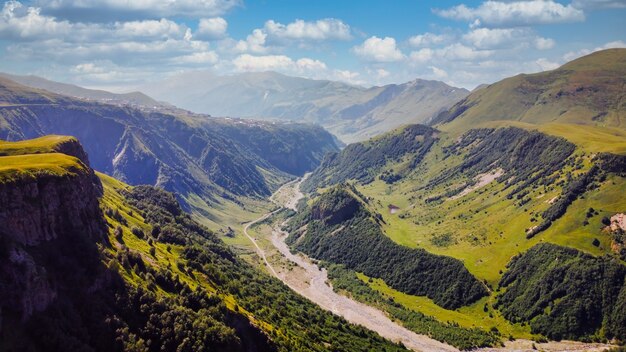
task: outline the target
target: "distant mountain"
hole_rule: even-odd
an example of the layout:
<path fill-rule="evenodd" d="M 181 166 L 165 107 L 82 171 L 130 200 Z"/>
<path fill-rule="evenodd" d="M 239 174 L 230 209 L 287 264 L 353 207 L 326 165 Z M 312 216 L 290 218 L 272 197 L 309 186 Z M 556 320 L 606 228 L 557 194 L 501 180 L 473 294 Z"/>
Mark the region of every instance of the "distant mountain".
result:
<path fill-rule="evenodd" d="M 87 89 L 79 86 L 52 81 L 41 77 L 30 75 L 26 76 L 7 74 L 9 73 L 0 73 L 0 77 L 6 78 L 28 87 L 36 88 L 46 90 L 55 93 L 84 99 L 95 100 L 113 103 L 123 103 L 151 107 L 162 105 L 160 103 L 141 92 L 134 92 L 118 94 L 102 90 Z"/>
<path fill-rule="evenodd" d="M 281 183 L 316 167 L 326 152 L 338 150 L 334 137 L 319 126 L 291 123 L 276 123 L 224 118 L 217 118 L 180 112 L 176 114 L 144 111 L 127 106 L 120 106 L 77 99 L 27 87 L 0 77 L 0 139 L 15 141 L 51 134 L 71 135 L 77 137 L 85 147 L 94 168 L 133 185 L 142 184 L 156 185 L 177 193 L 190 206 L 192 198 L 195 209 L 205 210 L 224 199 L 236 202 L 238 197 L 266 197 Z"/>
<path fill-rule="evenodd" d="M 431 124 L 450 124 L 449 128 L 465 130 L 481 123 L 506 120 L 538 125 L 549 123 L 579 124 L 626 129 L 626 117 L 623 113 L 626 109 L 626 49 L 608 49 L 585 56 L 570 62 L 555 70 L 532 74 L 522 74 L 508 78 L 483 88 L 474 90 L 470 95 L 436 118 Z"/>
<path fill-rule="evenodd" d="M 469 94 L 466 89 L 451 87 L 440 81 L 416 80 L 402 84 L 393 84 L 380 87 L 365 88 L 327 80 L 314 80 L 283 75 L 275 72 L 247 73 L 228 76 L 218 76 L 208 72 L 191 72 L 178 75 L 157 83 L 143 86 L 140 89 L 150 95 L 183 108 L 216 116 L 226 116 L 268 118 L 321 124 L 346 142 L 360 141 L 408 123 L 424 123 Z"/>

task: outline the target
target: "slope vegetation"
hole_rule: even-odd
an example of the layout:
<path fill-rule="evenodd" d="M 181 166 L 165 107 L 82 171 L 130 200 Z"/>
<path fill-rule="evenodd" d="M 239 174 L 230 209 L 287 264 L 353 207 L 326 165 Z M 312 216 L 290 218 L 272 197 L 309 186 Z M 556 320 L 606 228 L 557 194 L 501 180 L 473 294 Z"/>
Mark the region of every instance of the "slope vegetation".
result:
<path fill-rule="evenodd" d="M 353 326 L 296 295 L 278 281 L 254 269 L 236 256 L 211 232 L 193 220 L 182 209 L 172 194 L 149 186 L 131 187 L 101 173 L 93 180 L 87 161 L 74 160 L 86 171 L 74 174 L 55 174 L 44 164 L 36 175 L 20 179 L 2 180 L 0 188 L 0 350 L 59 351 L 69 350 L 114 351 L 212 350 L 223 351 L 327 351 L 403 350 L 401 346 L 390 343 L 360 327 Z M 3 143 L 3 149 L 11 149 L 12 156 L 0 156 L 0 164 L 7 158 L 61 153 L 27 154 L 54 150 L 62 137 L 50 137 L 32 142 Z M 29 146 L 20 153 L 19 146 Z"/>
<path fill-rule="evenodd" d="M 311 206 L 290 221 L 291 235 L 286 241 L 295 248 L 315 258 L 345 265 L 349 268 L 374 277 L 379 277 L 397 290 L 411 294 L 428 296 L 441 306 L 452 309 L 471 303 L 488 294 L 484 285 L 470 275 L 460 262 L 452 258 L 432 255 L 423 250 L 411 249 L 395 244 L 380 231 L 379 224 L 376 217 L 369 213 L 359 197 L 348 189 L 334 188 L 319 197 Z"/>
<path fill-rule="evenodd" d="M 444 124 L 446 130 L 465 130 L 487 123 L 501 120 L 516 121 L 536 125 L 549 123 L 572 124 L 581 124 L 602 127 L 626 128 L 624 112 L 626 108 L 626 49 L 608 49 L 591 54 L 568 63 L 555 70 L 532 74 L 523 74 L 502 80 L 476 91 L 433 120 L 432 124 Z"/>

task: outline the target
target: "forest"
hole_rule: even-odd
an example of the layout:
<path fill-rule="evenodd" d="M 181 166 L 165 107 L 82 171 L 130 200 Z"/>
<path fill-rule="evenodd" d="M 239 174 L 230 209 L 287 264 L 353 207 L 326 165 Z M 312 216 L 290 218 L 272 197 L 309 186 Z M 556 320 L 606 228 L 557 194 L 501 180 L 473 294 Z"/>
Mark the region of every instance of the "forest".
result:
<path fill-rule="evenodd" d="M 347 268 L 363 273 L 369 276 L 383 279 L 390 287 L 409 294 L 429 297 L 437 304 L 445 308 L 453 309 L 470 304 L 488 294 L 487 288 L 467 271 L 462 262 L 454 258 L 431 254 L 422 249 L 413 249 L 396 244 L 382 233 L 377 219 L 364 207 L 355 194 L 348 191 L 349 186 L 339 185 L 324 193 L 308 208 L 296 215 L 289 223 L 290 236 L 286 240 L 293 248 L 314 258 L 334 263 L 344 264 Z M 306 230 L 303 235 L 301 230 L 306 223 Z"/>
<path fill-rule="evenodd" d="M 626 336 L 626 267 L 615 258 L 605 257 L 593 257 L 577 250 L 552 244 L 543 243 L 535 246 L 526 252 L 513 258 L 501 280 L 497 305 L 506 318 L 514 322 L 528 322 L 534 333 L 540 333 L 551 339 L 578 339 L 594 341 L 606 341 L 614 338 L 623 341 Z"/>

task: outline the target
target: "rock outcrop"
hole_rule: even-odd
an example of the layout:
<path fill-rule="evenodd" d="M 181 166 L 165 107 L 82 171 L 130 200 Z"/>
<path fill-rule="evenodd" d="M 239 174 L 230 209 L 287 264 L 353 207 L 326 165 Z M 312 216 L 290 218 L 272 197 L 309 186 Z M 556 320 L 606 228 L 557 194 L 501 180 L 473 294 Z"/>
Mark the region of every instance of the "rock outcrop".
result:
<path fill-rule="evenodd" d="M 37 176 L 10 180 L 0 184 L 0 313 L 10 312 L 25 319 L 37 311 L 44 310 L 57 296 L 57 277 L 51 274 L 48 267 L 51 262 L 49 251 L 41 249 L 61 247 L 71 242 L 80 241 L 80 237 L 89 238 L 93 242 L 105 238 L 106 226 L 99 205 L 98 197 L 102 187 L 91 168 L 85 168 L 68 175 L 57 175 L 42 173 Z M 68 138 L 68 142 L 58 144 L 58 151 L 78 158 L 86 165 L 90 165 L 87 156 L 77 140 Z"/>

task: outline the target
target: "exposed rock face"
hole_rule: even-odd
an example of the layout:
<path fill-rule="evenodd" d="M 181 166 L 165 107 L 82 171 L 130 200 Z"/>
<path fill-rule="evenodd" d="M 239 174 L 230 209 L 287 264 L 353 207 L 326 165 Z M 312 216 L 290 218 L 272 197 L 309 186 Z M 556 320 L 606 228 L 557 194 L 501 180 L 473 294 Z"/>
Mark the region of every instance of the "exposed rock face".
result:
<path fill-rule="evenodd" d="M 70 176 L 42 176 L 17 180 L 0 184 L 0 313 L 11 312 L 26 319 L 36 311 L 44 310 L 57 296 L 56 278 L 51 277 L 47 269 L 50 259 L 42 254 L 42 248 L 48 246 L 63 246 L 84 236 L 96 240 L 104 237 L 106 229 L 98 201 L 98 195 L 102 187 L 91 169 L 87 169 Z M 59 151 L 75 156 L 88 165 L 87 155 L 76 140 L 60 146 Z"/>
<path fill-rule="evenodd" d="M 35 246 L 45 241 L 49 241 L 57 238 L 64 233 L 73 232 L 80 232 L 87 236 L 99 236 L 103 225 L 101 213 L 98 205 L 97 190 L 89 173 L 70 177 L 57 177 L 53 176 L 39 177 L 34 180 L 21 180 L 0 185 L 0 233 L 11 241 L 28 246 Z"/>

